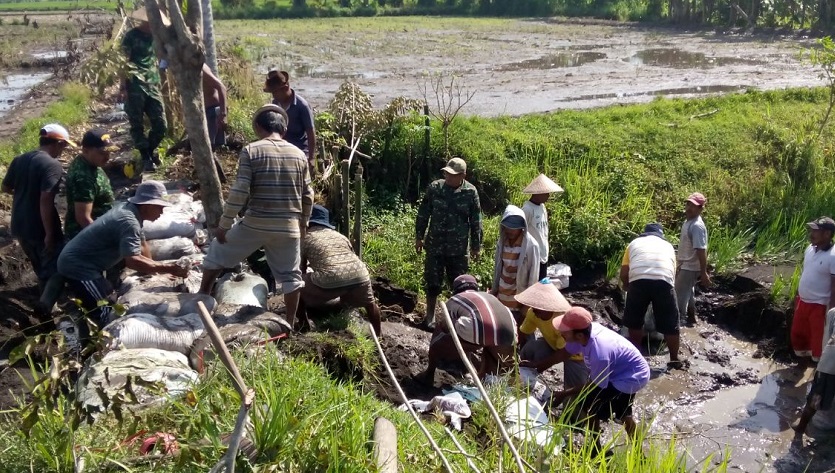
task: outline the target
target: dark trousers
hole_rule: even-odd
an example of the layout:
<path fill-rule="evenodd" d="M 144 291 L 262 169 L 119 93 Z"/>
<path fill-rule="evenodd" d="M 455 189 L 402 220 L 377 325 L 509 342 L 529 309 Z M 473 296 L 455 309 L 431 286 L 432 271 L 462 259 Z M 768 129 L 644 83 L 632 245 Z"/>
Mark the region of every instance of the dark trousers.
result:
<path fill-rule="evenodd" d="M 125 105 L 125 111 L 128 117 L 130 125 L 130 134 L 136 149 L 144 153 L 153 153 L 162 141 L 165 135 L 167 126 L 163 103 L 159 95 L 150 95 L 141 90 L 138 86 L 129 85 Z M 144 115 L 149 117 L 150 130 L 147 136 L 145 134 Z"/>
<path fill-rule="evenodd" d="M 112 306 L 113 301 L 113 288 L 109 282 L 103 277 L 92 280 L 83 280 L 67 279 L 69 286 L 78 299 L 80 299 L 82 308 L 86 311 L 89 318 L 101 328 L 105 326 L 115 318 L 115 312 Z M 106 302 L 106 305 L 99 305 L 100 300 Z"/>
<path fill-rule="evenodd" d="M 26 256 L 29 260 L 33 270 L 38 279 L 39 285 L 39 290 L 43 290 L 48 280 L 57 274 L 57 260 L 63 246 L 62 243 L 57 244 L 55 249 L 51 253 L 47 254 L 43 239 L 35 240 L 18 239 L 17 240 Z"/>
<path fill-rule="evenodd" d="M 427 296 L 431 297 L 438 296 L 441 292 L 445 278 L 450 289 L 455 278 L 468 272 L 468 267 L 469 259 L 467 255 L 455 256 L 450 256 L 427 251 L 425 256 L 424 269 L 424 274 L 425 288 Z"/>

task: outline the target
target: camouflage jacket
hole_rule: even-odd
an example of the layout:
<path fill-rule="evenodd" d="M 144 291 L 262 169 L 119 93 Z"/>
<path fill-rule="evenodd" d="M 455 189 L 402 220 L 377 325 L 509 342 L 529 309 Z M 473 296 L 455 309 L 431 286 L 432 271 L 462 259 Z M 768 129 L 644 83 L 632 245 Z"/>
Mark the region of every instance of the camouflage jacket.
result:
<path fill-rule="evenodd" d="M 111 209 L 114 199 L 114 195 L 111 184 L 102 168 L 90 164 L 79 154 L 70 165 L 67 170 L 66 183 L 67 212 L 65 222 L 65 232 L 68 239 L 72 238 L 82 230 L 76 220 L 75 207 L 75 202 L 93 202 L 92 215 L 93 221 Z"/>
<path fill-rule="evenodd" d="M 479 251 L 482 243 L 482 225 L 480 204 L 477 190 L 473 185 L 465 180 L 457 190 L 445 185 L 444 180 L 440 179 L 431 183 L 419 207 L 416 223 L 416 239 L 425 240 L 426 251 L 453 256 L 467 255 L 468 243 L 472 251 Z"/>
<path fill-rule="evenodd" d="M 143 92 L 147 95 L 160 96 L 159 85 L 161 83 L 152 36 L 136 28 L 128 31 L 123 38 L 121 47 L 129 62 L 134 66 L 133 70 L 129 73 L 128 88 L 129 93 Z"/>

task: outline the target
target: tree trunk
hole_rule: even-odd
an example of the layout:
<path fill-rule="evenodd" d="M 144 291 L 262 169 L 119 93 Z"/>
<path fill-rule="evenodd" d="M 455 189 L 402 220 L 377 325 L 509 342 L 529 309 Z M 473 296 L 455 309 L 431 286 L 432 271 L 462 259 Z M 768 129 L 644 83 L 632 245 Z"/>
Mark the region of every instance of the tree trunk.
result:
<path fill-rule="evenodd" d="M 213 20 L 213 14 L 211 0 L 202 0 L 202 13 L 203 35 L 203 39 L 205 47 L 206 63 L 216 77 L 220 77 L 217 58 Z"/>
<path fill-rule="evenodd" d="M 202 87 L 202 70 L 205 58 L 202 40 L 202 21 L 201 2 L 188 2 L 185 19 L 182 13 L 182 6 L 179 0 L 168 0 L 168 10 L 172 26 L 165 26 L 162 22 L 158 0 L 146 0 L 146 9 L 155 42 L 161 47 L 168 61 L 170 70 L 179 88 L 183 111 L 185 129 L 190 139 L 191 151 L 200 186 L 200 192 L 209 228 L 216 227 L 223 209 L 219 178 L 215 168 L 207 128 Z"/>

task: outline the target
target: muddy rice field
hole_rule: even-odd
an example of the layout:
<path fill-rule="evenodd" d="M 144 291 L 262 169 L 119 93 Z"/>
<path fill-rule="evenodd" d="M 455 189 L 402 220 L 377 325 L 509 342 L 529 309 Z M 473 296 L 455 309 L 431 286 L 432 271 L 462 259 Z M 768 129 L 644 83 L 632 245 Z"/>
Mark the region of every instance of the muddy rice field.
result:
<path fill-rule="evenodd" d="M 274 66 L 290 70 L 295 88 L 321 110 L 344 80 L 355 80 L 380 103 L 401 95 L 420 97 L 426 74 L 455 74 L 478 94 L 464 111 L 476 115 L 511 115 L 646 101 L 660 95 L 682 97 L 738 91 L 750 87 L 766 89 L 820 84 L 815 72 L 797 58 L 800 49 L 812 45 L 810 38 L 657 30 L 617 24 L 511 20 L 381 18 L 348 20 L 273 22 L 218 22 L 218 32 L 222 41 L 240 41 L 257 57 L 260 73 Z M 798 416 L 813 371 L 794 366 L 788 351 L 788 314 L 768 303 L 771 278 L 785 268 L 755 267 L 733 277 L 717 278 L 717 284 L 698 295 L 698 325 L 683 329 L 682 353 L 692 361 L 689 371 L 667 371 L 666 352 L 654 345 L 646 350 L 653 372 L 649 387 L 638 395 L 638 417 L 651 424 L 651 439 L 661 442 L 674 436 L 688 452 L 688 463 L 698 470 L 727 458 L 732 471 L 825 472 L 835 469 L 835 440 L 813 429 L 805 445 L 793 445 L 790 425 Z M 21 366 L 7 366 L 8 352 L 25 336 L 54 328 L 53 321 L 35 319 L 31 308 L 38 291 L 23 254 L 8 234 L 8 202 L 4 201 L 0 215 L 0 410 L 15 405 L 13 396 L 25 394 L 21 377 L 28 376 Z M 411 379 L 425 367 L 430 334 L 415 327 L 423 308 L 414 295 L 378 284 L 378 296 L 385 309 L 383 346 L 409 397 L 427 399 L 439 393 L 443 384 L 457 381 L 440 371 L 432 388 Z M 605 324 L 616 329 L 623 306 L 623 296 L 596 271 L 574 267 L 575 276 L 565 295 L 572 303 L 587 307 Z M 37 92 L 11 108 L 0 124 L 0 137 L 17 133 L 21 116 L 32 116 L 48 92 Z M 99 103 L 94 118 L 113 130 L 118 142 L 126 141 L 126 123 L 110 121 L 116 109 Z M 381 398 L 400 403 L 389 384 L 379 380 L 374 388 Z M 562 385 L 561 367 L 548 370 L 542 378 L 553 388 Z"/>

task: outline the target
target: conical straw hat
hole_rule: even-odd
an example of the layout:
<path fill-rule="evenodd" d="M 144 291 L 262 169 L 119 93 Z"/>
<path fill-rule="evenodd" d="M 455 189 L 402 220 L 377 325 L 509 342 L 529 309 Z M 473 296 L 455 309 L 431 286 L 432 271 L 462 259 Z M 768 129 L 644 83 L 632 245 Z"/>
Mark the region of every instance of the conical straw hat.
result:
<path fill-rule="evenodd" d="M 566 312 L 572 307 L 556 287 L 548 278 L 544 278 L 530 287 L 515 296 L 516 301 L 523 305 L 536 309 L 545 311 L 554 312 L 561 314 Z"/>
<path fill-rule="evenodd" d="M 564 191 L 559 185 L 543 174 L 539 174 L 526 188 L 522 189 L 524 194 L 537 194 L 560 193 Z"/>

